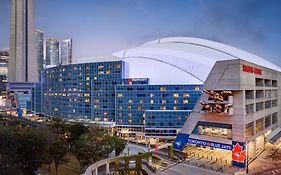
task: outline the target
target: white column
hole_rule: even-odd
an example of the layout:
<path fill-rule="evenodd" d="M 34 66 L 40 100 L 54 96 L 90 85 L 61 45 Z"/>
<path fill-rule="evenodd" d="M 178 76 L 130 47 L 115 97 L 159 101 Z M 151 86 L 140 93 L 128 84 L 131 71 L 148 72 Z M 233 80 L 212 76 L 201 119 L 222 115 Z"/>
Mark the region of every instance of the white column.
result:
<path fill-rule="evenodd" d="M 108 175 L 110 173 L 109 170 L 109 163 L 106 163 L 106 174 Z"/>

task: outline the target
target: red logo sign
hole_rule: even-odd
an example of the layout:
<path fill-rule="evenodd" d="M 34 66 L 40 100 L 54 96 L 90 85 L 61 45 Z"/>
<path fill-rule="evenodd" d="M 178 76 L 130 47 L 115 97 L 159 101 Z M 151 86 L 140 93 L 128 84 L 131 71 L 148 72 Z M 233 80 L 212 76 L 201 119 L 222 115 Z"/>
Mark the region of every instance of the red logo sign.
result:
<path fill-rule="evenodd" d="M 235 146 L 233 146 L 232 155 L 232 160 L 235 161 L 243 163 L 245 162 L 245 156 L 246 158 L 245 151 L 246 150 L 243 150 L 242 146 L 238 145 L 240 144 L 238 143 L 237 142 Z"/>
<path fill-rule="evenodd" d="M 257 68 L 247 65 L 243 65 L 243 71 L 246 72 L 252 73 L 260 75 L 262 75 L 262 69 Z"/>

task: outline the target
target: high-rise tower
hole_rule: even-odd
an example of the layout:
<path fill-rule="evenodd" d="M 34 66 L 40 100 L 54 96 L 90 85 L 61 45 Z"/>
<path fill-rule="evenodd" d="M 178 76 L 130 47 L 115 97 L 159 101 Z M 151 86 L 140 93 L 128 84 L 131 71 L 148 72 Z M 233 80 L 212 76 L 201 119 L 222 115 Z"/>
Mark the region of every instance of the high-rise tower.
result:
<path fill-rule="evenodd" d="M 46 65 L 49 65 L 56 66 L 60 64 L 59 53 L 59 41 L 56 39 L 48 39 L 46 42 Z"/>
<path fill-rule="evenodd" d="M 36 29 L 35 32 L 35 39 L 36 55 L 38 66 L 38 70 L 39 78 L 40 80 L 40 76 L 42 69 L 43 71 L 44 57 L 44 32 L 42 30 L 38 29 Z"/>
<path fill-rule="evenodd" d="M 60 42 L 60 47 L 61 63 L 62 65 L 69 64 L 73 63 L 72 62 L 72 39 L 66 39 L 68 40 L 64 40 Z"/>
<path fill-rule="evenodd" d="M 10 58 L 8 68 L 8 82 L 38 82 L 38 66 L 36 58 L 35 47 L 35 41 L 34 37 L 35 33 L 34 27 L 33 8 L 33 0 L 12 0 L 11 17 L 10 42 Z"/>

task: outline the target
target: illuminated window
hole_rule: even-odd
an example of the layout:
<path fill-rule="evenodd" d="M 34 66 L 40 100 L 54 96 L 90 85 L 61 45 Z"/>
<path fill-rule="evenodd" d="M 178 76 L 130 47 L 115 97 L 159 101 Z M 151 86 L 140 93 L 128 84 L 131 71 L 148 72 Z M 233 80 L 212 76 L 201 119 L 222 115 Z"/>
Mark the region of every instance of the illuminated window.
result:
<path fill-rule="evenodd" d="M 104 115 L 107 115 L 108 113 L 109 112 L 104 112 Z"/>
<path fill-rule="evenodd" d="M 166 100 L 162 100 L 162 104 L 166 104 Z"/>
<path fill-rule="evenodd" d="M 103 121 L 106 122 L 108 121 L 108 118 L 103 118 Z"/>
<path fill-rule="evenodd" d="M 122 106 L 120 104 L 119 109 L 122 109 Z"/>
<path fill-rule="evenodd" d="M 150 97 L 153 97 L 154 95 L 155 94 L 150 94 Z"/>
<path fill-rule="evenodd" d="M 86 77 L 86 80 L 90 80 L 90 77 Z"/>
<path fill-rule="evenodd" d="M 128 100 L 128 103 L 133 103 L 133 101 L 132 100 Z"/>
<path fill-rule="evenodd" d="M 117 69 L 120 69 L 121 67 L 120 63 L 119 65 L 118 63 L 116 66 Z"/>
<path fill-rule="evenodd" d="M 142 106 L 138 106 L 138 110 L 142 110 Z"/>
<path fill-rule="evenodd" d="M 128 120 L 129 123 L 133 123 L 132 122 L 131 118 L 130 120 Z"/>
<path fill-rule="evenodd" d="M 166 106 L 162 106 L 161 105 L 160 110 L 166 110 Z"/>
<path fill-rule="evenodd" d="M 173 94 L 173 96 L 177 98 L 178 96 L 179 98 L 179 94 L 177 93 Z"/>
<path fill-rule="evenodd" d="M 150 103 L 153 104 L 154 102 L 154 100 L 150 100 Z"/>
<path fill-rule="evenodd" d="M 87 103 L 91 101 L 89 99 L 85 99 L 85 103 L 86 101 Z"/>
<path fill-rule="evenodd" d="M 90 85 L 88 81 L 86 84 L 86 85 Z"/>
<path fill-rule="evenodd" d="M 195 89 L 195 91 L 199 91 L 200 89 L 200 87 L 196 86 Z"/>
<path fill-rule="evenodd" d="M 133 108 L 130 106 L 128 106 L 128 109 L 131 110 Z"/>
<path fill-rule="evenodd" d="M 132 117 L 132 113 L 128 113 L 128 116 L 131 117 Z"/>
<path fill-rule="evenodd" d="M 103 69 L 105 67 L 103 66 L 98 66 L 98 69 Z"/>
<path fill-rule="evenodd" d="M 54 108 L 55 111 L 58 111 L 58 108 Z"/>
<path fill-rule="evenodd" d="M 95 118 L 95 120 L 97 123 L 100 119 L 99 118 Z"/>
<path fill-rule="evenodd" d="M 166 91 L 166 87 L 160 87 L 160 91 Z"/>
<path fill-rule="evenodd" d="M 97 109 L 99 107 L 96 105 L 94 105 L 94 109 Z"/>
<path fill-rule="evenodd" d="M 183 94 L 183 97 L 189 97 L 191 96 L 187 93 Z"/>
<path fill-rule="evenodd" d="M 74 108 L 73 111 L 74 114 L 76 112 Z"/>
<path fill-rule="evenodd" d="M 89 93 L 85 93 L 84 95 L 85 97 L 89 97 L 91 95 Z"/>
<path fill-rule="evenodd" d="M 174 104 L 177 104 L 178 102 L 178 100 L 174 100 Z"/>
<path fill-rule="evenodd" d="M 121 97 L 124 95 L 122 93 L 117 93 L 119 94 L 116 96 Z"/>
<path fill-rule="evenodd" d="M 106 74 L 111 74 L 111 72 L 112 71 L 108 70 L 107 69 Z"/>
<path fill-rule="evenodd" d="M 174 110 L 178 110 L 178 107 L 174 106 L 173 108 Z"/>
<path fill-rule="evenodd" d="M 188 100 L 183 100 L 183 104 L 187 104 L 188 102 Z"/>
<path fill-rule="evenodd" d="M 140 100 L 140 104 L 144 103 L 143 102 L 143 100 Z"/>

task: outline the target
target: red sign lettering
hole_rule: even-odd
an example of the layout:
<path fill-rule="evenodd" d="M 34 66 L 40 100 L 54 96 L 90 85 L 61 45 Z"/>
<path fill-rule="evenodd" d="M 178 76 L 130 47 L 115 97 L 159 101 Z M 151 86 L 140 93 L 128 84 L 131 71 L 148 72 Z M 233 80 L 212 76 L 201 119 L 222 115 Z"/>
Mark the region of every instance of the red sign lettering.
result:
<path fill-rule="evenodd" d="M 243 65 L 243 71 L 246 72 L 253 73 L 258 75 L 262 75 L 262 70 L 258 68 L 253 67 L 248 65 Z"/>

